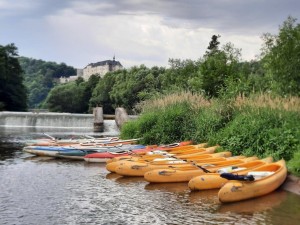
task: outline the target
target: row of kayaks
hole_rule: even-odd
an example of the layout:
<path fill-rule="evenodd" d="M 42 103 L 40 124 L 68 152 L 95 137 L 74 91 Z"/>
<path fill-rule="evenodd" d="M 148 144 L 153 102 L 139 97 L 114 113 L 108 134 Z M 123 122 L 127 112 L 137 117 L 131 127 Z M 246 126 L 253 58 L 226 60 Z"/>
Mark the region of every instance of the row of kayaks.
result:
<path fill-rule="evenodd" d="M 158 151 L 154 150 L 143 154 L 117 157 L 115 157 L 107 161 L 106 168 L 109 172 L 118 174 L 122 176 L 136 176 L 143 177 L 147 181 L 153 183 L 182 182 L 186 182 L 191 191 L 202 191 L 212 189 L 219 189 L 218 195 L 219 201 L 223 203 L 239 201 L 259 197 L 275 191 L 285 180 L 287 175 L 287 170 L 284 159 L 274 162 L 272 157 L 267 157 L 261 160 L 258 157 L 232 156 L 231 151 L 215 152 L 219 146 L 206 147 L 204 143 L 197 145 L 184 145 Z"/>
<path fill-rule="evenodd" d="M 135 143 L 139 140 L 141 140 L 139 138 L 135 139 L 122 140 L 118 137 L 95 137 L 87 135 L 82 136 L 84 137 L 79 137 L 61 138 L 57 138 L 45 133 L 42 133 L 48 138 L 44 138 L 29 140 L 26 141 L 26 144 L 32 146 L 65 146 L 74 145 L 89 146 L 93 145 L 110 146 L 114 146 L 118 144 L 130 144 Z"/>
<path fill-rule="evenodd" d="M 67 145 L 65 139 L 62 144 L 56 140 L 54 145 L 46 144 L 47 140 L 41 140 L 45 144 L 40 145 L 38 141 L 34 144 L 24 147 L 24 151 L 35 155 L 82 160 L 89 162 L 101 163 L 106 162 L 106 168 L 109 172 L 118 174 L 122 176 L 135 176 L 144 177 L 145 180 L 152 183 L 186 182 L 191 191 L 201 191 L 211 189 L 219 189 L 218 196 L 220 202 L 233 202 L 258 197 L 269 193 L 275 190 L 285 181 L 287 174 L 287 168 L 283 159 L 273 163 L 273 157 L 268 157 L 261 159 L 255 156 L 249 157 L 241 156 L 232 156 L 231 151 L 225 151 L 217 152 L 218 146 L 209 146 L 205 143 L 197 144 L 196 145 L 189 141 L 164 145 L 156 145 L 146 146 L 137 144 L 138 139 L 118 140 L 107 140 L 104 139 L 90 142 L 76 140 L 76 144 L 71 144 Z M 52 139 L 49 143 L 54 142 Z"/>
<path fill-rule="evenodd" d="M 156 151 L 160 151 L 184 145 L 191 144 L 190 141 L 157 146 L 157 145 L 146 145 L 137 144 L 138 139 L 120 139 L 113 137 L 115 138 L 103 138 L 95 140 L 96 139 L 92 139 L 88 142 L 84 139 L 43 139 L 33 140 L 29 141 L 27 145 L 23 149 L 23 151 L 37 156 L 47 156 L 51 157 L 71 159 L 80 160 L 84 160 L 88 162 L 103 163 L 110 159 L 117 157 L 123 157 L 131 155 L 140 154 L 144 154 L 151 151 L 152 153 Z"/>
<path fill-rule="evenodd" d="M 80 160 L 84 160 L 88 162 L 105 162 L 112 157 L 121 156 L 132 154 L 136 152 L 150 151 L 154 146 L 148 146 L 136 144 L 139 139 L 129 139 L 123 140 L 116 138 L 102 138 L 100 139 L 89 139 L 89 141 L 86 139 L 63 139 L 65 140 L 41 139 L 34 141 L 36 142 L 30 141 L 23 149 L 23 151 L 34 155 L 41 156 L 47 156 L 61 158 L 73 159 Z"/>

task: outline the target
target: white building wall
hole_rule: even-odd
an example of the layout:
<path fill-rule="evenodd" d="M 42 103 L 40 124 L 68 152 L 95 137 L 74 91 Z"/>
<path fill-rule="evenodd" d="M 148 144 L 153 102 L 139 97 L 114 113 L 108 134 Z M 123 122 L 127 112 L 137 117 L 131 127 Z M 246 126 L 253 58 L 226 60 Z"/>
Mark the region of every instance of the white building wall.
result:
<path fill-rule="evenodd" d="M 90 76 L 94 74 L 98 74 L 101 77 L 103 77 L 107 72 L 114 71 L 118 70 L 123 68 L 123 67 L 119 65 L 115 65 L 111 67 L 111 71 L 110 68 L 109 63 L 105 63 L 107 64 L 99 66 L 94 66 L 94 67 L 91 65 L 86 66 L 84 69 L 77 69 L 77 74 L 76 76 L 64 77 L 59 78 L 59 82 L 62 83 L 66 83 L 71 81 L 75 81 L 78 77 L 83 77 L 83 78 L 86 82 L 90 77 Z"/>

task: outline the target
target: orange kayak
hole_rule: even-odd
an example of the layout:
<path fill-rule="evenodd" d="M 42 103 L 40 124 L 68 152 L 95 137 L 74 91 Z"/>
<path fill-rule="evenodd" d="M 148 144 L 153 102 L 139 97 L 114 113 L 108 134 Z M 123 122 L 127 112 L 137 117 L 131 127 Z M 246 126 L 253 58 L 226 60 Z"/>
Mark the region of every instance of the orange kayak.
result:
<path fill-rule="evenodd" d="M 248 162 L 243 163 L 238 165 L 230 166 L 225 167 L 218 169 L 216 173 L 207 173 L 193 178 L 189 181 L 188 185 L 191 190 L 204 190 L 221 188 L 228 180 L 224 178 L 223 178 L 219 175 L 224 172 L 237 174 L 242 175 L 244 175 L 255 168 L 274 162 L 272 157 L 267 157 L 267 158 L 260 160 L 256 160 Z"/>
<path fill-rule="evenodd" d="M 259 197 L 270 193 L 277 189 L 285 180 L 287 176 L 287 170 L 285 160 L 282 160 L 259 167 L 249 172 L 244 178 L 246 180 L 230 180 L 219 190 L 218 195 L 219 201 L 223 203 L 231 202 L 235 202 L 248 199 Z"/>

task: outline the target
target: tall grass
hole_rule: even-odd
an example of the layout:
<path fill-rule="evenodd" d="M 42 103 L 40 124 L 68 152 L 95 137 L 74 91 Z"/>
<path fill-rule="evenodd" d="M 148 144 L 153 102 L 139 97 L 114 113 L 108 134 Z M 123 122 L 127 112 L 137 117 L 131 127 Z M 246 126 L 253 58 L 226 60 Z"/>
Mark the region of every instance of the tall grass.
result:
<path fill-rule="evenodd" d="M 169 106 L 172 105 L 183 103 L 188 103 L 191 108 L 193 109 L 197 109 L 208 106 L 212 103 L 211 102 L 203 97 L 202 95 L 194 94 L 190 92 L 181 92 L 177 93 L 173 93 L 165 95 L 162 97 L 157 97 L 153 99 L 144 101 L 140 103 L 136 106 L 138 112 L 139 111 L 142 113 L 150 111 L 160 110 Z"/>
<path fill-rule="evenodd" d="M 284 98 L 265 94 L 251 96 L 247 98 L 243 96 L 230 100 L 214 100 L 208 101 L 203 96 L 185 92 L 186 93 L 172 94 L 156 99 L 143 102 L 139 106 L 142 112 L 140 116 L 136 121 L 130 122 L 124 125 L 121 132 L 121 137 L 143 137 L 143 144 L 153 144 L 168 143 L 187 140 L 192 140 L 197 143 L 208 142 L 212 145 L 219 144 L 225 149 L 230 150 L 236 155 L 242 154 L 247 156 L 254 155 L 260 157 L 273 156 L 275 160 L 282 158 L 288 161 L 289 170 L 295 173 L 300 173 L 298 166 L 300 157 L 299 151 L 300 147 L 300 99 L 295 97 Z"/>
<path fill-rule="evenodd" d="M 285 98 L 277 96 L 273 96 L 270 94 L 257 94 L 249 97 L 246 97 L 242 95 L 240 95 L 235 99 L 234 104 L 237 107 L 241 108 L 246 106 L 250 106 L 252 108 L 262 108 L 277 109 L 281 109 L 287 111 L 291 111 L 300 112 L 300 98 L 291 96 Z"/>

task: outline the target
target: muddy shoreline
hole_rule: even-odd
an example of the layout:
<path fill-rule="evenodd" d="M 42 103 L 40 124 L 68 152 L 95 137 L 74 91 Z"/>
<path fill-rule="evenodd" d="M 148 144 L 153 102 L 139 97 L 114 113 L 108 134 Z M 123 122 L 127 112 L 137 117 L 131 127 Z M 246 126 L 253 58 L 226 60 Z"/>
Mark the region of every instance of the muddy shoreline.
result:
<path fill-rule="evenodd" d="M 294 175 L 289 174 L 287 177 L 286 181 L 284 183 L 281 188 L 287 191 L 294 193 L 298 195 L 300 195 L 300 177 L 298 177 Z"/>

